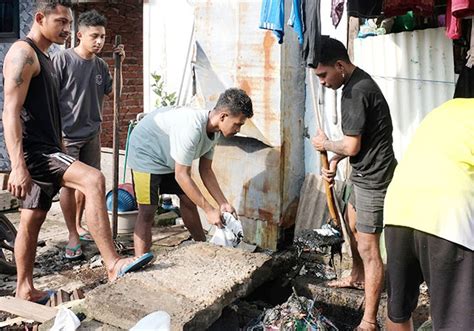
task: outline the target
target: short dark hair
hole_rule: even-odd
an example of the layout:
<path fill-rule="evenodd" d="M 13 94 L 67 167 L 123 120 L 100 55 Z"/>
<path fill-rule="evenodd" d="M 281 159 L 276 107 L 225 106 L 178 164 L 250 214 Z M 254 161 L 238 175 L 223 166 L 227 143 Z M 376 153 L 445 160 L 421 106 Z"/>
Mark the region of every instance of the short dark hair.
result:
<path fill-rule="evenodd" d="M 338 40 L 331 38 L 328 36 L 321 36 L 321 53 L 319 63 L 323 65 L 333 65 L 339 60 L 349 63 L 351 63 L 346 47 Z"/>
<path fill-rule="evenodd" d="M 57 6 L 59 5 L 70 8 L 72 7 L 72 1 L 70 0 L 37 0 L 37 4 L 36 6 L 37 12 L 41 12 L 47 15 L 56 9 Z"/>
<path fill-rule="evenodd" d="M 78 27 L 84 26 L 89 27 L 93 26 L 91 27 L 101 26 L 106 27 L 107 23 L 107 19 L 97 11 L 93 9 L 93 10 L 88 11 L 80 14 L 79 18 L 78 19 Z"/>
<path fill-rule="evenodd" d="M 252 102 L 250 98 L 244 90 L 237 88 L 229 88 L 220 95 L 215 107 L 217 109 L 228 108 L 232 115 L 237 115 L 244 114 L 247 118 L 251 118 L 253 115 L 253 109 Z"/>

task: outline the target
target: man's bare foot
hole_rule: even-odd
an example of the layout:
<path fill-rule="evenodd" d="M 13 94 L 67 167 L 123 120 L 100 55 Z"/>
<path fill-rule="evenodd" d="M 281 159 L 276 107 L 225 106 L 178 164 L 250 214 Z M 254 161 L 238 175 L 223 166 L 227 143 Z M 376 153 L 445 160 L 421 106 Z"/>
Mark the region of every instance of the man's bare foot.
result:
<path fill-rule="evenodd" d="M 371 331 L 378 330 L 380 329 L 377 323 L 375 322 L 371 322 L 364 319 L 362 319 L 359 325 L 353 330 L 358 331 Z"/>
<path fill-rule="evenodd" d="M 45 298 L 49 295 L 48 291 L 41 291 L 36 289 L 32 289 L 27 292 L 23 292 L 17 291 L 16 295 L 14 295 L 18 298 L 29 301 L 36 302 L 40 301 Z"/>
<path fill-rule="evenodd" d="M 330 287 L 337 288 L 350 288 L 355 289 L 364 290 L 364 285 L 365 285 L 364 281 L 361 281 L 355 280 L 350 276 L 341 279 L 337 279 L 329 282 L 326 284 Z"/>
<path fill-rule="evenodd" d="M 116 280 L 119 276 L 121 269 L 133 262 L 135 258 L 131 257 L 132 258 L 118 258 L 115 262 L 111 269 L 108 270 L 108 277 L 110 282 L 112 282 Z"/>

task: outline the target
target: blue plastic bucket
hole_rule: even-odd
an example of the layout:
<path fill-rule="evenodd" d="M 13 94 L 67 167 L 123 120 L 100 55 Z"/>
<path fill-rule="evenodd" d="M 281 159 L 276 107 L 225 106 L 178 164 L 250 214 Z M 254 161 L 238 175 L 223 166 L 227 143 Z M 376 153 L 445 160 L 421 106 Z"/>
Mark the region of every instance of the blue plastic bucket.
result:
<path fill-rule="evenodd" d="M 118 188 L 118 201 L 117 206 L 118 204 L 117 211 L 119 212 L 123 212 L 135 210 L 137 209 L 137 205 L 135 197 L 128 192 L 127 190 L 120 188 Z M 106 198 L 106 205 L 108 210 L 111 211 L 113 206 L 113 194 L 112 190 L 107 193 Z"/>

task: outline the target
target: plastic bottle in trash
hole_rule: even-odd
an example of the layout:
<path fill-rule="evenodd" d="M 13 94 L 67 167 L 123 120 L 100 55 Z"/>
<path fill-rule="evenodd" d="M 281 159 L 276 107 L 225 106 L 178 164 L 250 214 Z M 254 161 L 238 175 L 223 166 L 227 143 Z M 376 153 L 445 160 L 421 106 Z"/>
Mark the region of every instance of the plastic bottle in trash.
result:
<path fill-rule="evenodd" d="M 170 331 L 171 327 L 171 320 L 170 316 L 167 312 L 163 311 L 157 311 L 148 315 L 143 318 L 133 327 L 129 330 L 132 331 L 150 330 L 159 331 Z"/>

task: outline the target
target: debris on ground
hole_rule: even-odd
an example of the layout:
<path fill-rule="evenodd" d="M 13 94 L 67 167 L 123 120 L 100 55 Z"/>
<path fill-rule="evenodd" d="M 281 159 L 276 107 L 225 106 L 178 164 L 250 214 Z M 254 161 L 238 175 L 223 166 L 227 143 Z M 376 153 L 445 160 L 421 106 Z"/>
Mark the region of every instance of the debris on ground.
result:
<path fill-rule="evenodd" d="M 247 327 L 247 331 L 279 330 L 282 331 L 314 331 L 318 330 L 337 331 L 338 329 L 331 321 L 322 315 L 320 310 L 316 309 L 314 305 L 314 301 L 302 296 L 298 296 L 295 291 L 286 302 L 271 309 L 267 309 L 261 316 L 259 321 L 256 322 L 252 325 Z"/>
<path fill-rule="evenodd" d="M 324 254 L 328 253 L 328 249 L 335 245 L 340 245 L 344 241 L 340 232 L 335 229 L 328 224 L 325 224 L 321 229 L 317 229 L 303 230 L 294 238 L 294 243 L 300 253 L 304 250 L 308 250 L 319 253 Z"/>

